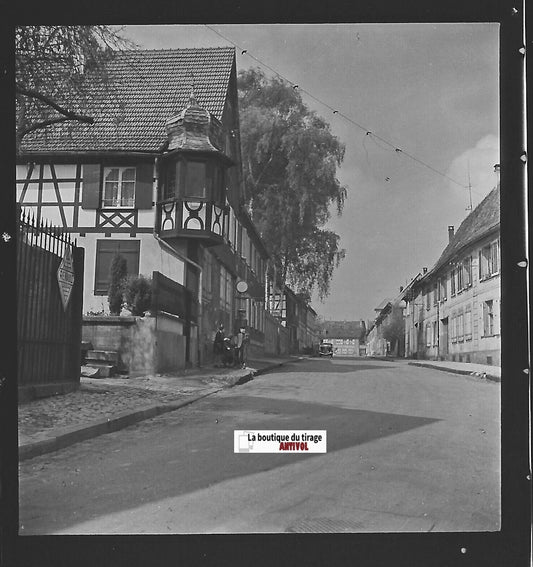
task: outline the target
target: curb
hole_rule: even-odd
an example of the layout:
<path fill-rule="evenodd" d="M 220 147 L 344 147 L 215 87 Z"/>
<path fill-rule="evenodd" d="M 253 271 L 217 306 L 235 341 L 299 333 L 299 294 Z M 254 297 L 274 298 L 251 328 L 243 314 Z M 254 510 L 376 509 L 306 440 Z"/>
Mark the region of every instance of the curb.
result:
<path fill-rule="evenodd" d="M 105 420 L 99 420 L 87 425 L 67 427 L 56 431 L 55 435 L 39 440 L 23 444 L 18 447 L 18 457 L 20 462 L 68 447 L 74 444 L 108 433 L 114 432 L 139 422 L 179 409 L 225 389 L 240 385 L 252 380 L 253 378 L 292 361 L 285 361 L 280 363 L 273 364 L 263 368 L 255 370 L 250 369 L 248 373 L 238 377 L 236 381 L 225 386 L 219 387 L 209 392 L 175 403 L 145 406 L 135 410 L 123 412 Z"/>
<path fill-rule="evenodd" d="M 429 363 L 408 362 L 408 364 L 413 366 L 429 368 L 437 370 L 449 372 L 462 375 L 466 375 L 478 377 L 491 381 L 497 382 L 501 382 L 501 377 L 496 376 L 485 373 L 475 372 L 465 369 L 466 370 L 440 366 Z"/>
<path fill-rule="evenodd" d="M 24 444 L 18 447 L 19 462 L 38 456 L 65 448 L 79 442 L 84 441 L 108 433 L 114 432 L 134 424 L 181 408 L 220 391 L 222 387 L 207 393 L 176 403 L 148 406 L 132 411 L 123 412 L 111 418 L 94 422 L 88 425 L 67 427 L 57 431 L 55 435 L 41 440 Z"/>

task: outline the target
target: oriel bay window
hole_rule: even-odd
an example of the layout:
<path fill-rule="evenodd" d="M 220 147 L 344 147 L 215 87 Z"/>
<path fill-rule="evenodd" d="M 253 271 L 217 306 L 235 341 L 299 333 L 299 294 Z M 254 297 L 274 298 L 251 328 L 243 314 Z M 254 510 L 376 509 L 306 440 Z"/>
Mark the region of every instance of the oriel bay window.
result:
<path fill-rule="evenodd" d="M 162 201 L 169 199 L 213 201 L 221 205 L 225 204 L 225 166 L 210 160 L 190 159 L 183 156 L 173 156 L 164 160 L 159 193 Z"/>
<path fill-rule="evenodd" d="M 160 237 L 171 238 L 183 236 L 201 238 L 208 245 L 220 243 L 228 236 L 229 208 L 226 204 L 226 192 L 225 185 L 226 169 L 229 165 L 223 157 L 217 154 L 201 154 L 189 152 L 173 152 L 160 159 L 159 176 L 157 226 Z"/>

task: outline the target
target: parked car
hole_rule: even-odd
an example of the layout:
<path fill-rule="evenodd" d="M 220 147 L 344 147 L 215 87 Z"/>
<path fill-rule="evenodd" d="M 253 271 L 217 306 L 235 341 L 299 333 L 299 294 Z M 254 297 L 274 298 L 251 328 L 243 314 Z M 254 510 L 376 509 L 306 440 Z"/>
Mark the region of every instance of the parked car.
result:
<path fill-rule="evenodd" d="M 332 343 L 325 342 L 321 342 L 319 346 L 319 356 L 327 356 L 332 357 L 333 355 L 333 347 Z"/>

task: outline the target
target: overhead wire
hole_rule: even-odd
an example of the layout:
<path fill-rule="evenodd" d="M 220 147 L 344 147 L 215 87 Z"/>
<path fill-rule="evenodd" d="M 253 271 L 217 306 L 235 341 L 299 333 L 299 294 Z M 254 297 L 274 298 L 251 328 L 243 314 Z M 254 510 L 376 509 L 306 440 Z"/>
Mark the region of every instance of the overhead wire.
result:
<path fill-rule="evenodd" d="M 284 76 L 275 69 L 258 58 L 226 36 L 208 24 L 204 24 L 204 26 L 240 50 L 242 55 L 246 55 L 287 83 L 299 91 L 306 94 L 310 98 L 332 111 L 333 114 L 342 118 L 365 132 L 365 136 L 369 135 L 380 148 L 376 141 L 377 139 L 393 151 L 400 155 L 404 156 L 436 174 L 446 179 L 464 189 L 469 189 L 469 186 L 461 183 L 439 170 L 389 141 L 385 138 L 376 134 L 371 130 L 358 122 L 338 109 L 332 106 Z M 471 191 L 482 197 L 484 197 L 479 192 Z"/>

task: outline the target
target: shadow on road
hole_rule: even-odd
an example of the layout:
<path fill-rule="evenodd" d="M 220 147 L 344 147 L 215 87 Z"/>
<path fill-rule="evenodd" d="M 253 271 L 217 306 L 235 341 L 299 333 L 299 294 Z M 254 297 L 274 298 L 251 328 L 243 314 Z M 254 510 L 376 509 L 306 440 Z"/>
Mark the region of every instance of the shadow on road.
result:
<path fill-rule="evenodd" d="M 283 400 L 252 396 L 233 396 L 209 399 L 175 413 L 141 423 L 113 434 L 109 434 L 48 456 L 38 472 L 31 469 L 33 459 L 22 464 L 23 475 L 20 487 L 20 517 L 26 534 L 45 534 L 92 519 L 145 504 L 194 492 L 224 481 L 282 468 L 313 458 L 329 458 L 333 453 L 435 423 L 437 419 L 346 408 L 320 403 Z M 327 454 L 234 454 L 233 449 L 233 430 L 288 430 L 327 430 Z"/>
<path fill-rule="evenodd" d="M 357 360 L 351 360 L 347 358 L 341 359 L 349 364 L 341 363 L 339 359 L 323 359 L 315 358 L 295 363 L 289 363 L 280 368 L 273 369 L 269 372 L 284 373 L 304 373 L 306 374 L 317 373 L 321 374 L 326 373 L 347 373 L 367 370 L 372 371 L 379 369 L 385 369 L 389 370 L 393 367 L 389 365 L 375 364 L 370 364 Z M 264 375 L 267 373 L 261 373 Z"/>

